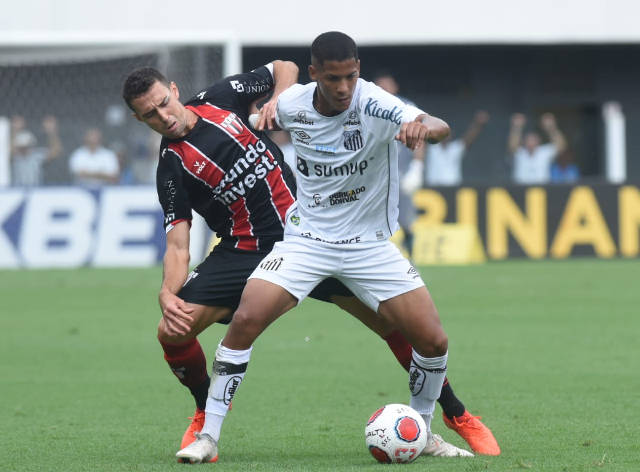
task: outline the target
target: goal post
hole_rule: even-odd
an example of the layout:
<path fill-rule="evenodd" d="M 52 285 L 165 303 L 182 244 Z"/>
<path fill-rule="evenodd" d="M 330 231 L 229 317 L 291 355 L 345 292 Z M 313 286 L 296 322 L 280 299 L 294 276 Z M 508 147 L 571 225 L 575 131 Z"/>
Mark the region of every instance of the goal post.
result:
<path fill-rule="evenodd" d="M 128 73 L 140 66 L 154 66 L 179 86 L 182 101 L 187 99 L 214 81 L 242 70 L 242 50 L 240 41 L 230 31 L 205 34 L 190 32 L 172 34 L 169 40 L 166 32 L 135 32 L 129 33 L 79 32 L 40 33 L 36 32 L 0 33 L 0 116 L 9 119 L 19 117 L 24 127 L 35 136 L 37 146 L 46 147 L 48 135 L 43 127 L 43 117 L 53 116 L 57 122 L 59 135 L 64 150 L 61 158 L 47 164 L 43 174 L 44 184 L 63 185 L 71 183 L 68 173 L 68 157 L 73 150 L 81 145 L 85 128 L 94 127 L 102 129 L 105 144 L 128 150 L 128 157 L 135 164 L 157 154 L 157 138 L 151 137 L 151 131 L 132 124 L 129 110 L 121 97 L 122 84 Z"/>
<path fill-rule="evenodd" d="M 192 31 L 94 32 L 90 31 L 40 32 L 36 31 L 0 32 L 0 154 L 0 191 L 11 191 L 10 134 L 21 128 L 28 131 L 40 153 L 46 152 L 50 143 L 51 117 L 62 149 L 55 158 L 44 161 L 39 177 L 41 185 L 64 186 L 74 185 L 69 170 L 69 157 L 74 150 L 82 145 L 85 131 L 89 128 L 99 128 L 103 136 L 103 145 L 115 151 L 131 171 L 132 180 L 139 184 L 155 185 L 155 171 L 161 137 L 142 124 L 136 123 L 121 96 L 122 85 L 127 75 L 137 67 L 150 66 L 157 68 L 170 80 L 178 84 L 181 100 L 186 100 L 203 88 L 222 78 L 242 71 L 242 43 L 235 32 L 218 30 L 205 33 Z M 208 244 L 207 230 L 203 220 L 195 214 L 192 235 L 192 260 L 200 260 Z"/>

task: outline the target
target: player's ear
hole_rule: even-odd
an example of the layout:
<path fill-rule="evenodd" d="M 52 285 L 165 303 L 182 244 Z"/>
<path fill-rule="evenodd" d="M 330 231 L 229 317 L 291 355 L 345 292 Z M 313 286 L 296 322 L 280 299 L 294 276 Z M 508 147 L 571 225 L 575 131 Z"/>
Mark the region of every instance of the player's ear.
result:
<path fill-rule="evenodd" d="M 141 122 L 143 122 L 143 119 L 136 113 L 132 113 L 132 116 L 137 120 Z"/>
<path fill-rule="evenodd" d="M 170 86 L 170 90 L 176 99 L 179 99 L 179 91 L 177 85 L 174 83 L 176 82 L 171 82 Z"/>
<path fill-rule="evenodd" d="M 317 72 L 316 68 L 312 65 L 309 65 L 308 68 L 310 79 L 315 82 L 316 80 L 317 82 Z"/>

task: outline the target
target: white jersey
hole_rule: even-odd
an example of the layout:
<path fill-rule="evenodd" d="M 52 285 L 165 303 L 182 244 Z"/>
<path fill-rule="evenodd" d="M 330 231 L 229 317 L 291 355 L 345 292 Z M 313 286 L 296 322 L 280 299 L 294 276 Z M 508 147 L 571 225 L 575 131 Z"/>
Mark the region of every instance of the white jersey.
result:
<path fill-rule="evenodd" d="M 345 244 L 388 239 L 397 230 L 399 188 L 397 147 L 394 138 L 399 133 L 402 123 L 411 121 L 424 112 L 403 102 L 370 82 L 358 78 L 350 108 L 336 116 L 329 117 L 319 114 L 313 106 L 313 98 L 316 87 L 315 81 L 304 86 L 297 83 L 279 96 L 276 123 L 283 129 L 289 131 L 296 151 L 297 201 L 290 209 L 284 234 L 303 236 L 330 243 Z"/>

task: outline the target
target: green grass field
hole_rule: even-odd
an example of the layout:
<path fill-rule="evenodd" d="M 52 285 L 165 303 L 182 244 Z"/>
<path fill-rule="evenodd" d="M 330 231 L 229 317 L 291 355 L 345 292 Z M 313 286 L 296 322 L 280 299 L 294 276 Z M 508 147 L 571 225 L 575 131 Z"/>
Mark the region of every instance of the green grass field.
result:
<path fill-rule="evenodd" d="M 365 421 L 380 405 L 409 402 L 407 376 L 382 341 L 344 313 L 330 305 L 308 300 L 276 322 L 256 343 L 245 382 L 239 390 L 222 432 L 220 462 L 195 467 L 214 470 L 379 471 L 391 468 L 436 471 L 581 471 L 585 470 L 640 471 L 640 291 L 640 263 L 636 261 L 575 260 L 571 261 L 515 261 L 466 267 L 422 267 L 421 272 L 434 297 L 450 339 L 449 378 L 460 399 L 492 429 L 502 448 L 502 456 L 464 459 L 422 458 L 407 466 L 378 465 L 367 451 L 364 442 Z M 188 468 L 173 458 L 194 408 L 191 396 L 175 379 L 164 362 L 155 334 L 159 313 L 156 300 L 162 269 L 0 272 L 0 471 L 162 471 Z M 200 338 L 210 360 L 226 328 L 215 325 Z M 462 448 L 467 444 L 442 424 L 439 406 L 432 429 Z"/>

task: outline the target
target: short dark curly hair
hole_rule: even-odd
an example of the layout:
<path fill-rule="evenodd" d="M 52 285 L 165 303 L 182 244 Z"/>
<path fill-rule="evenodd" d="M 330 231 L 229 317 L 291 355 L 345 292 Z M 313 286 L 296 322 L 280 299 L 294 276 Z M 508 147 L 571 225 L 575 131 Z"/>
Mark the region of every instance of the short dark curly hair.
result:
<path fill-rule="evenodd" d="M 164 75 L 156 69 L 152 67 L 146 66 L 137 69 L 130 73 L 124 82 L 122 89 L 122 97 L 129 107 L 135 112 L 137 111 L 130 105 L 133 100 L 149 92 L 155 83 L 159 82 L 168 88 L 170 87 L 170 83 Z"/>
<path fill-rule="evenodd" d="M 312 42 L 311 51 L 312 61 L 314 57 L 319 64 L 323 66 L 326 61 L 336 61 L 340 62 L 352 59 L 358 61 L 358 50 L 355 41 L 350 37 L 342 32 L 332 31 L 320 35 Z"/>

